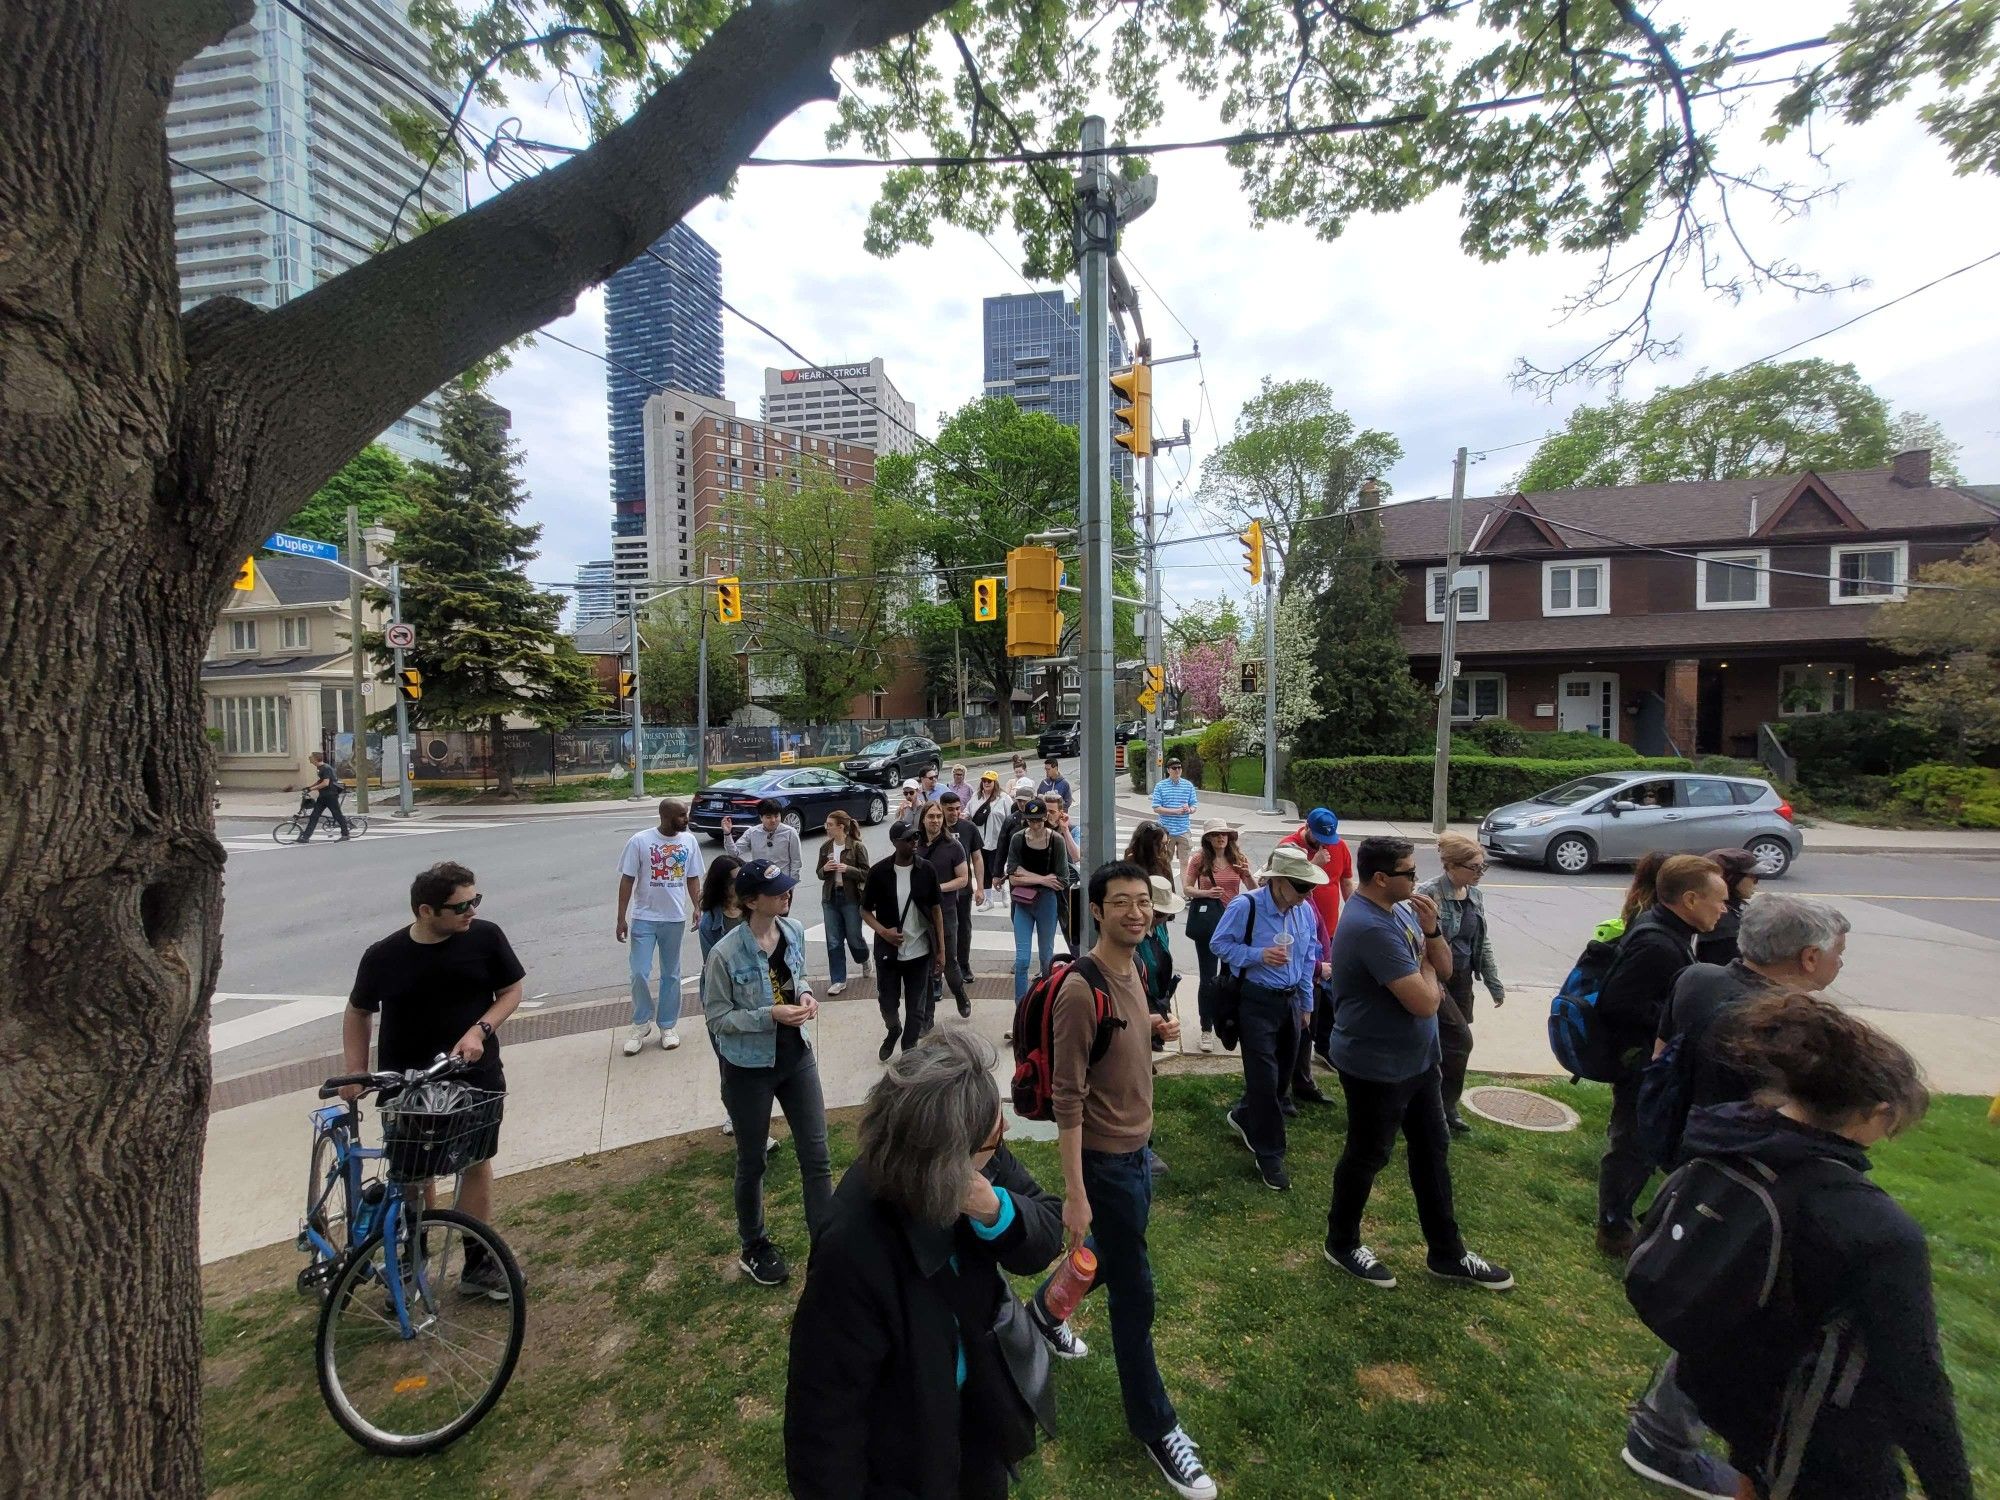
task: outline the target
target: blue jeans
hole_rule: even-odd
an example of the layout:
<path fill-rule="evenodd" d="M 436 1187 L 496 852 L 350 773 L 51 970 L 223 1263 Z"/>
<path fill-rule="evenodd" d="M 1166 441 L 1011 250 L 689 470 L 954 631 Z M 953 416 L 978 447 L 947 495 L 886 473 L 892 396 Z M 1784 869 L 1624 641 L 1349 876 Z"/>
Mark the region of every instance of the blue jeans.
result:
<path fill-rule="evenodd" d="M 1039 888 L 1032 904 L 1011 903 L 1016 953 L 1014 971 L 1017 1004 L 1029 988 L 1030 948 L 1039 940 L 1042 975 L 1053 967 L 1058 908 L 1058 892 L 1048 888 Z"/>
<path fill-rule="evenodd" d="M 649 984 L 656 949 L 659 956 L 661 973 L 657 1017 L 660 1028 L 670 1030 L 676 1026 L 681 1008 L 681 985 L 680 964 L 685 921 L 629 920 L 629 960 L 634 1026 L 649 1025 L 655 1020 L 655 1003 Z"/>
<path fill-rule="evenodd" d="M 847 976 L 847 956 L 850 951 L 856 964 L 865 964 L 868 954 L 866 934 L 858 900 L 846 894 L 837 894 L 823 904 L 823 911 L 830 983 L 845 984 Z"/>
<path fill-rule="evenodd" d="M 1156 1299 L 1146 1240 L 1152 1190 L 1151 1173 L 1145 1149 L 1119 1155 L 1086 1150 L 1082 1154 L 1083 1183 L 1092 1209 L 1092 1232 L 1087 1242 L 1099 1260 L 1094 1290 L 1101 1285 L 1107 1294 L 1114 1353 L 1128 1429 L 1143 1442 L 1156 1442 L 1179 1424 L 1158 1369 L 1153 1342 Z"/>

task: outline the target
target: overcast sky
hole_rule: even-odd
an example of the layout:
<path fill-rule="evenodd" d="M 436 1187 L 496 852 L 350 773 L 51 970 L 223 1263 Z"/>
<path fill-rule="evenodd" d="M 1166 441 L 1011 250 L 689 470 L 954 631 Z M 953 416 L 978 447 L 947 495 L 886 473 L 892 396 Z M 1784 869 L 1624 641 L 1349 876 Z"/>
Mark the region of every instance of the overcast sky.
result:
<path fill-rule="evenodd" d="M 1509 383 L 1517 358 L 1558 365 L 1616 325 L 1561 320 L 1561 304 L 1588 281 L 1594 262 L 1551 254 L 1484 266 L 1459 251 L 1456 197 L 1442 194 L 1410 212 L 1358 222 L 1333 243 L 1295 226 L 1255 228 L 1235 175 L 1218 151 L 1158 156 L 1159 204 L 1124 234 L 1123 255 L 1158 293 L 1138 287 L 1157 355 L 1200 347 L 1202 360 L 1160 370 L 1154 392 L 1158 428 L 1194 424 L 1194 447 L 1161 458 L 1159 493 L 1173 497 L 1169 536 L 1221 529 L 1193 500 L 1200 466 L 1265 375 L 1324 379 L 1359 424 L 1393 432 L 1407 455 L 1386 480 L 1398 498 L 1447 493 L 1454 447 L 1472 449 L 1471 494 L 1505 492 L 1540 436 L 1604 390 L 1572 387 L 1548 402 Z M 874 173 L 749 168 L 733 200 L 704 202 L 687 221 L 720 252 L 724 296 L 824 365 L 883 358 L 926 434 L 982 389 L 981 298 L 1023 290 L 1017 246 L 940 228 L 935 245 L 878 261 L 861 247 Z M 1627 395 L 1762 357 L 2000 248 L 2000 179 L 1956 177 L 1908 108 L 1863 127 L 1827 131 L 1828 172 L 1792 152 L 1779 165 L 1788 176 L 1843 185 L 1804 219 L 1778 224 L 1759 206 L 1743 226 L 1761 252 L 1798 261 L 1838 284 L 1862 277 L 1862 287 L 1819 298 L 1768 291 L 1731 306 L 1685 280 L 1662 299 L 1660 327 L 1683 340 L 1678 357 L 1633 371 Z M 1797 352 L 1852 363 L 1893 407 L 1929 412 L 1959 444 L 1968 480 L 2000 483 L 2000 261 L 1990 263 Z M 582 561 L 610 556 L 603 364 L 545 340 L 498 379 L 493 393 L 512 410 L 532 498 L 527 517 L 545 527 L 537 579 L 567 581 Z M 1235 547 L 1210 543 L 1172 548 L 1164 583 L 1170 602 L 1241 590 Z M 799 361 L 725 313 L 726 395 L 755 417 L 765 369 Z M 1760 0 L 1751 46 L 1812 35 L 1847 7 L 1804 0 Z M 765 155 L 822 155 L 831 106 L 814 105 L 785 122 L 764 144 Z M 581 139 L 538 87 L 512 102 L 532 137 Z M 1171 109 L 1149 140 L 1189 139 L 1220 133 L 1212 110 L 1191 100 Z M 602 294 L 592 291 L 552 332 L 601 351 Z M 1743 7 L 1688 0 L 1684 9 L 1702 35 L 1741 20 Z M 1768 103 L 1732 142 L 1759 153 L 1754 136 Z"/>

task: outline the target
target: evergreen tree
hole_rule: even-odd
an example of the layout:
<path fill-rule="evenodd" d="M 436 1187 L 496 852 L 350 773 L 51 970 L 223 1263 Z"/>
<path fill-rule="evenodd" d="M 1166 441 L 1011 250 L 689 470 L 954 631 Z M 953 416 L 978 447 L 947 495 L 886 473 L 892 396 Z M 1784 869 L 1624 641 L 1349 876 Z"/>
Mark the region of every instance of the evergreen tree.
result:
<path fill-rule="evenodd" d="M 1425 690 L 1413 679 L 1395 619 L 1403 588 L 1397 571 L 1383 559 L 1378 511 L 1357 505 L 1319 523 L 1299 528 L 1285 594 L 1312 600 L 1311 625 L 1316 712 L 1298 728 L 1294 749 L 1302 757 L 1408 753 L 1418 741 L 1427 704 Z"/>
<path fill-rule="evenodd" d="M 513 520 L 524 498 L 517 476 L 521 456 L 497 418 L 496 409 L 476 388 L 456 384 L 445 399 L 442 424 L 443 465 L 418 465 L 412 510 L 388 552 L 402 568 L 402 619 L 416 629 L 417 645 L 405 654 L 405 665 L 421 670 L 423 697 L 411 706 L 413 721 L 430 726 L 487 730 L 501 795 L 513 794 L 512 766 L 503 749 L 505 719 L 522 716 L 540 727 L 560 727 L 599 705 L 590 668 L 559 629 L 562 598 L 533 588 L 523 573 L 541 529 Z M 380 634 L 369 634 L 365 643 L 385 669 L 390 658 Z"/>

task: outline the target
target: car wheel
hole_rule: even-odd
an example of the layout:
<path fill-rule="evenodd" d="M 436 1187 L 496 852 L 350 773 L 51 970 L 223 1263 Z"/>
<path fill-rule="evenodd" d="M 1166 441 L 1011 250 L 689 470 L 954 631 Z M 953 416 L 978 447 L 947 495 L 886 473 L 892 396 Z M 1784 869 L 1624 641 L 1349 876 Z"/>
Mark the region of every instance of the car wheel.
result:
<path fill-rule="evenodd" d="M 1568 875 L 1580 875 L 1589 871 L 1595 859 L 1595 850 L 1591 841 L 1581 833 L 1561 834 L 1550 842 L 1545 855 L 1545 863 L 1551 871 Z"/>
<path fill-rule="evenodd" d="M 788 827 L 796 833 L 802 832 L 804 826 L 801 814 L 795 809 L 787 809 L 781 815 L 781 820 L 784 826 Z"/>
<path fill-rule="evenodd" d="M 1793 857 L 1790 846 L 1782 838 L 1767 835 L 1750 841 L 1746 848 L 1756 861 L 1756 873 L 1760 879 L 1773 879 L 1782 877 L 1787 871 Z"/>
<path fill-rule="evenodd" d="M 885 797 L 878 795 L 869 799 L 865 821 L 869 826 L 879 825 L 887 816 L 887 803 Z"/>

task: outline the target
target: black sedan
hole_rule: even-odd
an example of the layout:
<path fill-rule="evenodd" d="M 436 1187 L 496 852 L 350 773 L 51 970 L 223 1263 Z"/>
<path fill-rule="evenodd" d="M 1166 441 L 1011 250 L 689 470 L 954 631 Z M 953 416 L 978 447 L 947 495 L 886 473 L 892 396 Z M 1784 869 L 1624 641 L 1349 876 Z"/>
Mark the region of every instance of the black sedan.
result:
<path fill-rule="evenodd" d="M 696 794 L 691 807 L 690 826 L 698 833 L 720 839 L 722 819 L 727 815 L 738 835 L 757 823 L 757 804 L 767 797 L 781 805 L 783 822 L 802 834 L 820 829 L 831 811 L 845 811 L 862 824 L 879 824 L 888 814 L 887 794 L 829 769 L 810 767 L 780 767 L 716 781 Z"/>
<path fill-rule="evenodd" d="M 902 736 L 882 739 L 864 746 L 856 755 L 841 762 L 840 771 L 854 781 L 898 789 L 904 779 L 921 777 L 924 771 L 942 769 L 942 751 L 934 741 L 920 736 Z"/>

